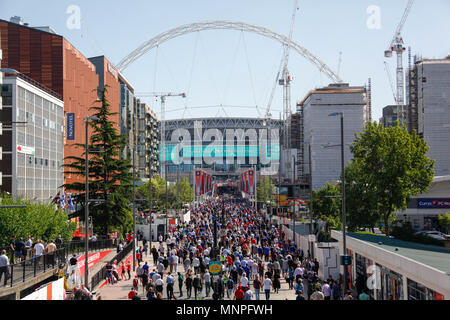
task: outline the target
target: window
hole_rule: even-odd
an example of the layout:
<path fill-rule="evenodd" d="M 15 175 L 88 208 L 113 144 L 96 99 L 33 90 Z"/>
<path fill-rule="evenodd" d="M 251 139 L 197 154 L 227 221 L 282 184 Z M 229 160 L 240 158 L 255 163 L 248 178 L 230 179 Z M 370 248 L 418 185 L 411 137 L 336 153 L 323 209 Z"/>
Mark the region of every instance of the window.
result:
<path fill-rule="evenodd" d="M 1 86 L 1 95 L 3 99 L 3 104 L 8 106 L 12 105 L 12 85 L 10 84 L 6 84 Z"/>

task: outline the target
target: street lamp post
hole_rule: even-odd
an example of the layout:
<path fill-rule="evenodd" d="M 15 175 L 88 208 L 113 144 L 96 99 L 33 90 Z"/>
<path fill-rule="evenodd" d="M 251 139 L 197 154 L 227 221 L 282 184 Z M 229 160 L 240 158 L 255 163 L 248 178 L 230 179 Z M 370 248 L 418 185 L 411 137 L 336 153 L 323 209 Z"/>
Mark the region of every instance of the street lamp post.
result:
<path fill-rule="evenodd" d="M 86 116 L 85 119 L 85 287 L 88 287 L 89 280 L 88 279 L 89 274 L 88 267 L 89 240 L 88 233 L 88 228 L 89 206 L 89 143 L 88 130 L 89 120 L 93 120 L 96 121 L 100 119 L 95 116 Z"/>
<path fill-rule="evenodd" d="M 309 193 L 310 199 L 309 203 L 310 217 L 310 234 L 314 233 L 313 232 L 313 194 L 312 173 L 312 158 L 311 149 L 311 145 L 309 142 L 308 146 L 309 156 Z M 309 242 L 310 244 L 310 252 L 312 256 L 313 258 L 314 256 L 314 247 L 310 240 Z"/>
<path fill-rule="evenodd" d="M 166 230 L 165 231 L 167 235 L 168 231 L 168 212 L 167 206 L 168 204 L 168 190 L 167 181 L 168 177 L 167 172 L 167 166 L 166 162 L 164 162 L 165 178 L 165 212 L 166 226 Z"/>
<path fill-rule="evenodd" d="M 346 239 L 346 222 L 345 199 L 345 182 L 344 149 L 344 134 L 343 113 L 341 112 L 330 113 L 329 116 L 335 116 L 339 115 L 340 117 L 341 145 L 340 143 L 341 149 L 341 174 L 342 176 L 341 181 L 342 203 L 342 218 L 343 228 L 342 232 L 343 238 L 343 253 L 341 262 L 344 266 L 344 271 L 343 275 L 344 279 L 344 283 L 343 287 L 345 295 L 347 288 L 347 264 L 350 260 L 347 260 Z"/>
<path fill-rule="evenodd" d="M 137 239 L 136 234 L 136 223 L 135 219 L 136 213 L 136 204 L 135 189 L 136 185 L 135 172 L 136 144 L 134 142 L 133 147 L 133 205 L 133 255 L 133 271 L 135 271 L 136 267 L 136 243 Z"/>

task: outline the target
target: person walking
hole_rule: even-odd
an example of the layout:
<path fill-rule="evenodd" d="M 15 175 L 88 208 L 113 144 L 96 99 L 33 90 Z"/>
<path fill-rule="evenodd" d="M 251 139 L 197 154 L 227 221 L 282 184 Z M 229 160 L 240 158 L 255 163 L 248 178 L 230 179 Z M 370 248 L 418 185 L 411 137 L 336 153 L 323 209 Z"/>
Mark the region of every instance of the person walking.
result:
<path fill-rule="evenodd" d="M 168 300 L 172 300 L 174 297 L 174 283 L 175 281 L 171 273 L 172 272 L 169 272 L 166 279 L 166 288 Z"/>
<path fill-rule="evenodd" d="M 132 279 L 131 278 L 131 263 L 129 259 L 126 264 L 126 268 L 128 276 L 128 280 Z"/>
<path fill-rule="evenodd" d="M 195 296 L 195 300 L 197 300 L 198 294 L 199 293 L 201 293 L 202 289 L 202 283 L 200 278 L 198 274 L 197 274 L 194 279 L 193 282 L 194 292 Z"/>
<path fill-rule="evenodd" d="M 323 285 L 322 286 L 322 292 L 324 296 L 324 300 L 330 300 L 331 298 L 331 291 L 330 284 L 329 286 L 328 280 L 325 280 Z"/>
<path fill-rule="evenodd" d="M 260 294 L 261 282 L 258 275 L 255 275 L 255 279 L 253 281 L 253 286 L 255 293 L 255 298 L 256 300 L 260 300 Z"/>
<path fill-rule="evenodd" d="M 266 273 L 263 283 L 264 290 L 266 298 L 266 300 L 270 300 L 270 292 L 272 288 L 272 281 L 268 276 Z"/>
<path fill-rule="evenodd" d="M 40 263 L 41 265 L 41 259 L 44 252 L 45 248 L 41 241 L 42 240 L 37 239 L 36 243 L 33 250 L 34 250 L 34 254 L 35 262 L 37 262 L 38 268 L 41 269 Z"/>
<path fill-rule="evenodd" d="M 56 244 L 51 240 L 50 240 L 45 249 L 47 256 L 49 266 L 51 264 L 53 268 L 55 265 L 55 255 L 57 248 Z M 25 244 L 24 245 L 25 247 Z"/>
<path fill-rule="evenodd" d="M 113 285 L 114 283 L 113 275 L 112 272 L 113 268 L 110 262 L 109 261 L 106 265 L 105 270 L 106 268 L 106 278 L 109 284 Z"/>
<path fill-rule="evenodd" d="M 178 273 L 178 279 L 179 293 L 180 293 L 179 297 L 183 297 L 183 293 L 182 290 L 184 279 L 183 275 L 179 272 Z"/>
<path fill-rule="evenodd" d="M 185 281 L 187 294 L 187 298 L 190 299 L 191 297 L 192 288 L 193 282 L 192 275 L 189 273 L 187 273 L 186 279 Z"/>
<path fill-rule="evenodd" d="M 211 276 L 209 272 L 210 271 L 206 271 L 203 277 L 204 278 L 205 288 L 205 293 L 206 297 L 208 297 L 210 293 L 211 283 Z"/>
<path fill-rule="evenodd" d="M 4 285 L 6 286 L 8 278 L 9 278 L 9 260 L 6 254 L 6 250 L 2 250 L 2 253 L 0 257 L 0 287 L 1 285 L 1 280 L 3 276 L 4 274 L 5 276 L 4 281 Z"/>
<path fill-rule="evenodd" d="M 333 282 L 331 288 L 333 299 L 334 300 L 341 300 L 341 288 L 340 281 L 338 278 L 337 280 Z"/>
<path fill-rule="evenodd" d="M 242 287 L 243 286 L 239 285 L 234 294 L 235 298 L 235 300 L 243 300 L 244 296 L 244 290 L 243 292 Z"/>

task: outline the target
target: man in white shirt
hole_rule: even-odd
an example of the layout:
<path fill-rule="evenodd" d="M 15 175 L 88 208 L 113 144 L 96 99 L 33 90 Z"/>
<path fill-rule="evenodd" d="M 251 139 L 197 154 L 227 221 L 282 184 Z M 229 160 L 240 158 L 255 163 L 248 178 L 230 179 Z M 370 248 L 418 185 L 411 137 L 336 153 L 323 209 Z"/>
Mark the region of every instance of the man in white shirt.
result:
<path fill-rule="evenodd" d="M 40 268 L 40 261 L 43 253 L 45 249 L 44 245 L 40 242 L 42 241 L 38 239 L 34 247 L 34 253 L 35 259 L 37 262 L 39 270 Z"/>
<path fill-rule="evenodd" d="M 247 287 L 249 281 L 245 274 L 244 272 L 240 280 L 240 284 L 243 288 Z"/>
<path fill-rule="evenodd" d="M 302 267 L 298 265 L 294 272 L 294 276 L 296 281 L 298 277 L 299 278 L 303 278 L 303 273 L 304 273 L 302 268 L 300 268 Z"/>
<path fill-rule="evenodd" d="M 162 279 L 160 278 L 159 278 L 155 281 L 156 291 L 161 293 L 162 295 L 163 291 L 163 283 L 164 283 Z"/>
<path fill-rule="evenodd" d="M 322 292 L 324 296 L 324 300 L 330 300 L 331 294 L 331 289 L 328 283 L 328 280 L 326 280 L 322 286 Z"/>
<path fill-rule="evenodd" d="M 193 265 L 195 274 L 198 274 L 199 273 L 200 259 L 199 261 L 198 257 L 195 256 L 193 259 Z"/>
<path fill-rule="evenodd" d="M 3 276 L 4 273 L 5 275 L 4 285 L 6 286 L 7 281 L 9 277 L 9 260 L 6 254 L 6 250 L 2 250 L 2 253 L 0 257 L 0 286 L 1 284 L 1 280 Z"/>
<path fill-rule="evenodd" d="M 265 274 L 265 278 L 263 282 L 264 291 L 265 291 L 266 300 L 270 300 L 270 293 L 272 286 L 272 280 L 266 275 Z"/>

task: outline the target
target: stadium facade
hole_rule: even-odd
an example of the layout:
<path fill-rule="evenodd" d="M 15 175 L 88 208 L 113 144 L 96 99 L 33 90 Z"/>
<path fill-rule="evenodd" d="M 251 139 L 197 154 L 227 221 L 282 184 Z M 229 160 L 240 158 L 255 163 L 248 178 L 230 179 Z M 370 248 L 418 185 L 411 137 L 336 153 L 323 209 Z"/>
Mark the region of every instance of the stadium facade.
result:
<path fill-rule="evenodd" d="M 186 176 L 192 183 L 194 168 L 201 168 L 215 176 L 215 181 L 226 180 L 232 177 L 239 177 L 240 173 L 250 168 L 256 168 L 259 174 L 272 176 L 278 174 L 278 170 L 280 155 L 280 135 L 283 124 L 281 120 L 250 118 L 203 118 L 165 120 L 165 152 L 160 152 L 161 170 L 167 170 L 168 181 L 177 181 Z"/>

